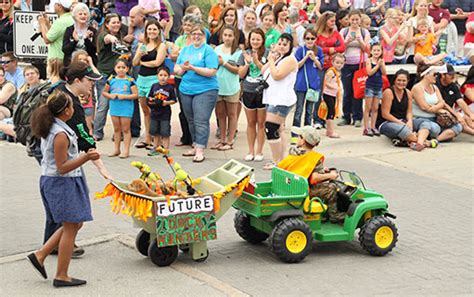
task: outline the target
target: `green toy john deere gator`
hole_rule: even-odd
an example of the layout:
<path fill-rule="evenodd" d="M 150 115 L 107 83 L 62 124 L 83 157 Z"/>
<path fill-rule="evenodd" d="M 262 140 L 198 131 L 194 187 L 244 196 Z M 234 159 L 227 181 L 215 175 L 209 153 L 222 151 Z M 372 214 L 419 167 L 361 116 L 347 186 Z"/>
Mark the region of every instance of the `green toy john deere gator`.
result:
<path fill-rule="evenodd" d="M 371 255 L 382 256 L 388 253 L 395 247 L 398 235 L 396 226 L 390 219 L 396 217 L 388 212 L 388 204 L 382 195 L 366 188 L 359 176 L 352 172 L 340 170 L 338 181 L 338 210 L 346 213 L 343 225 L 330 223 L 326 215 L 327 207 L 319 197 L 309 198 L 308 194 L 309 188 L 307 180 L 300 176 L 278 168 L 273 168 L 271 181 L 258 183 L 253 187 L 247 188 L 233 205 L 238 210 L 234 219 L 234 225 L 237 232 L 242 238 L 250 243 L 259 243 L 269 239 L 271 248 L 278 258 L 285 262 L 292 263 L 300 262 L 311 252 L 313 240 L 324 242 L 345 241 L 353 240 L 356 229 L 360 229 L 359 234 L 360 245 Z"/>

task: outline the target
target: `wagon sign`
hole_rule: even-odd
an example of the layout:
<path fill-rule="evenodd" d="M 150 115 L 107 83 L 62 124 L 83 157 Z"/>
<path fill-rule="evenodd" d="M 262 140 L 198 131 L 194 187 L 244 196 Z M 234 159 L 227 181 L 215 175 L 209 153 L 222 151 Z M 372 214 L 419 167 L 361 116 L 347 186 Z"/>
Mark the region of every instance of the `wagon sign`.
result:
<path fill-rule="evenodd" d="M 213 240 L 217 238 L 216 225 L 216 217 L 214 213 L 214 202 L 212 196 L 205 196 L 203 197 L 192 197 L 181 199 L 171 200 L 169 206 L 167 202 L 157 202 L 157 214 L 156 218 L 157 238 L 158 247 L 162 247 L 189 243 L 202 241 Z"/>

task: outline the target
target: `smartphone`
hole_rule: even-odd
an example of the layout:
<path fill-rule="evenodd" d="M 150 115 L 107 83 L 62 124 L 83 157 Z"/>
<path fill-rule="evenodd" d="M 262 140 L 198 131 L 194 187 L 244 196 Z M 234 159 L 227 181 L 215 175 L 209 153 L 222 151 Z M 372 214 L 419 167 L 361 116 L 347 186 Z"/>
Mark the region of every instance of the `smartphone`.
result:
<path fill-rule="evenodd" d="M 356 32 L 351 32 L 351 37 L 354 38 L 356 37 Z"/>

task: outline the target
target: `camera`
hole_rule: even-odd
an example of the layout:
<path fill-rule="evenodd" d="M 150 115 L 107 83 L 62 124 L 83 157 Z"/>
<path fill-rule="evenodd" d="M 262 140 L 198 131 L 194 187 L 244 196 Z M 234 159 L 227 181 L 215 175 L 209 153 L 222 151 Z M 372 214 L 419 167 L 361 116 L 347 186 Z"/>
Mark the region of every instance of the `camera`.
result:
<path fill-rule="evenodd" d="M 269 87 L 269 84 L 264 80 L 260 82 L 258 86 L 256 86 L 255 91 L 258 94 L 263 94 L 263 91 Z"/>

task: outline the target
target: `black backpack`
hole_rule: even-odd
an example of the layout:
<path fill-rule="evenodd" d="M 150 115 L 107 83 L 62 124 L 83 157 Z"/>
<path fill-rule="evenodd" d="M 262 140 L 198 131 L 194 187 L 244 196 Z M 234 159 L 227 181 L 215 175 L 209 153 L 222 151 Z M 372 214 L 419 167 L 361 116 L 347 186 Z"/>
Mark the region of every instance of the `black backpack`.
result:
<path fill-rule="evenodd" d="M 26 92 L 20 96 L 19 101 L 13 113 L 13 119 L 14 129 L 16 133 L 16 141 L 27 147 L 29 155 L 32 149 L 40 145 L 40 139 L 38 139 L 32 135 L 30 124 L 32 112 L 45 102 L 49 96 L 57 86 L 65 82 L 60 82 L 53 84 L 49 82 L 44 82 Z"/>

